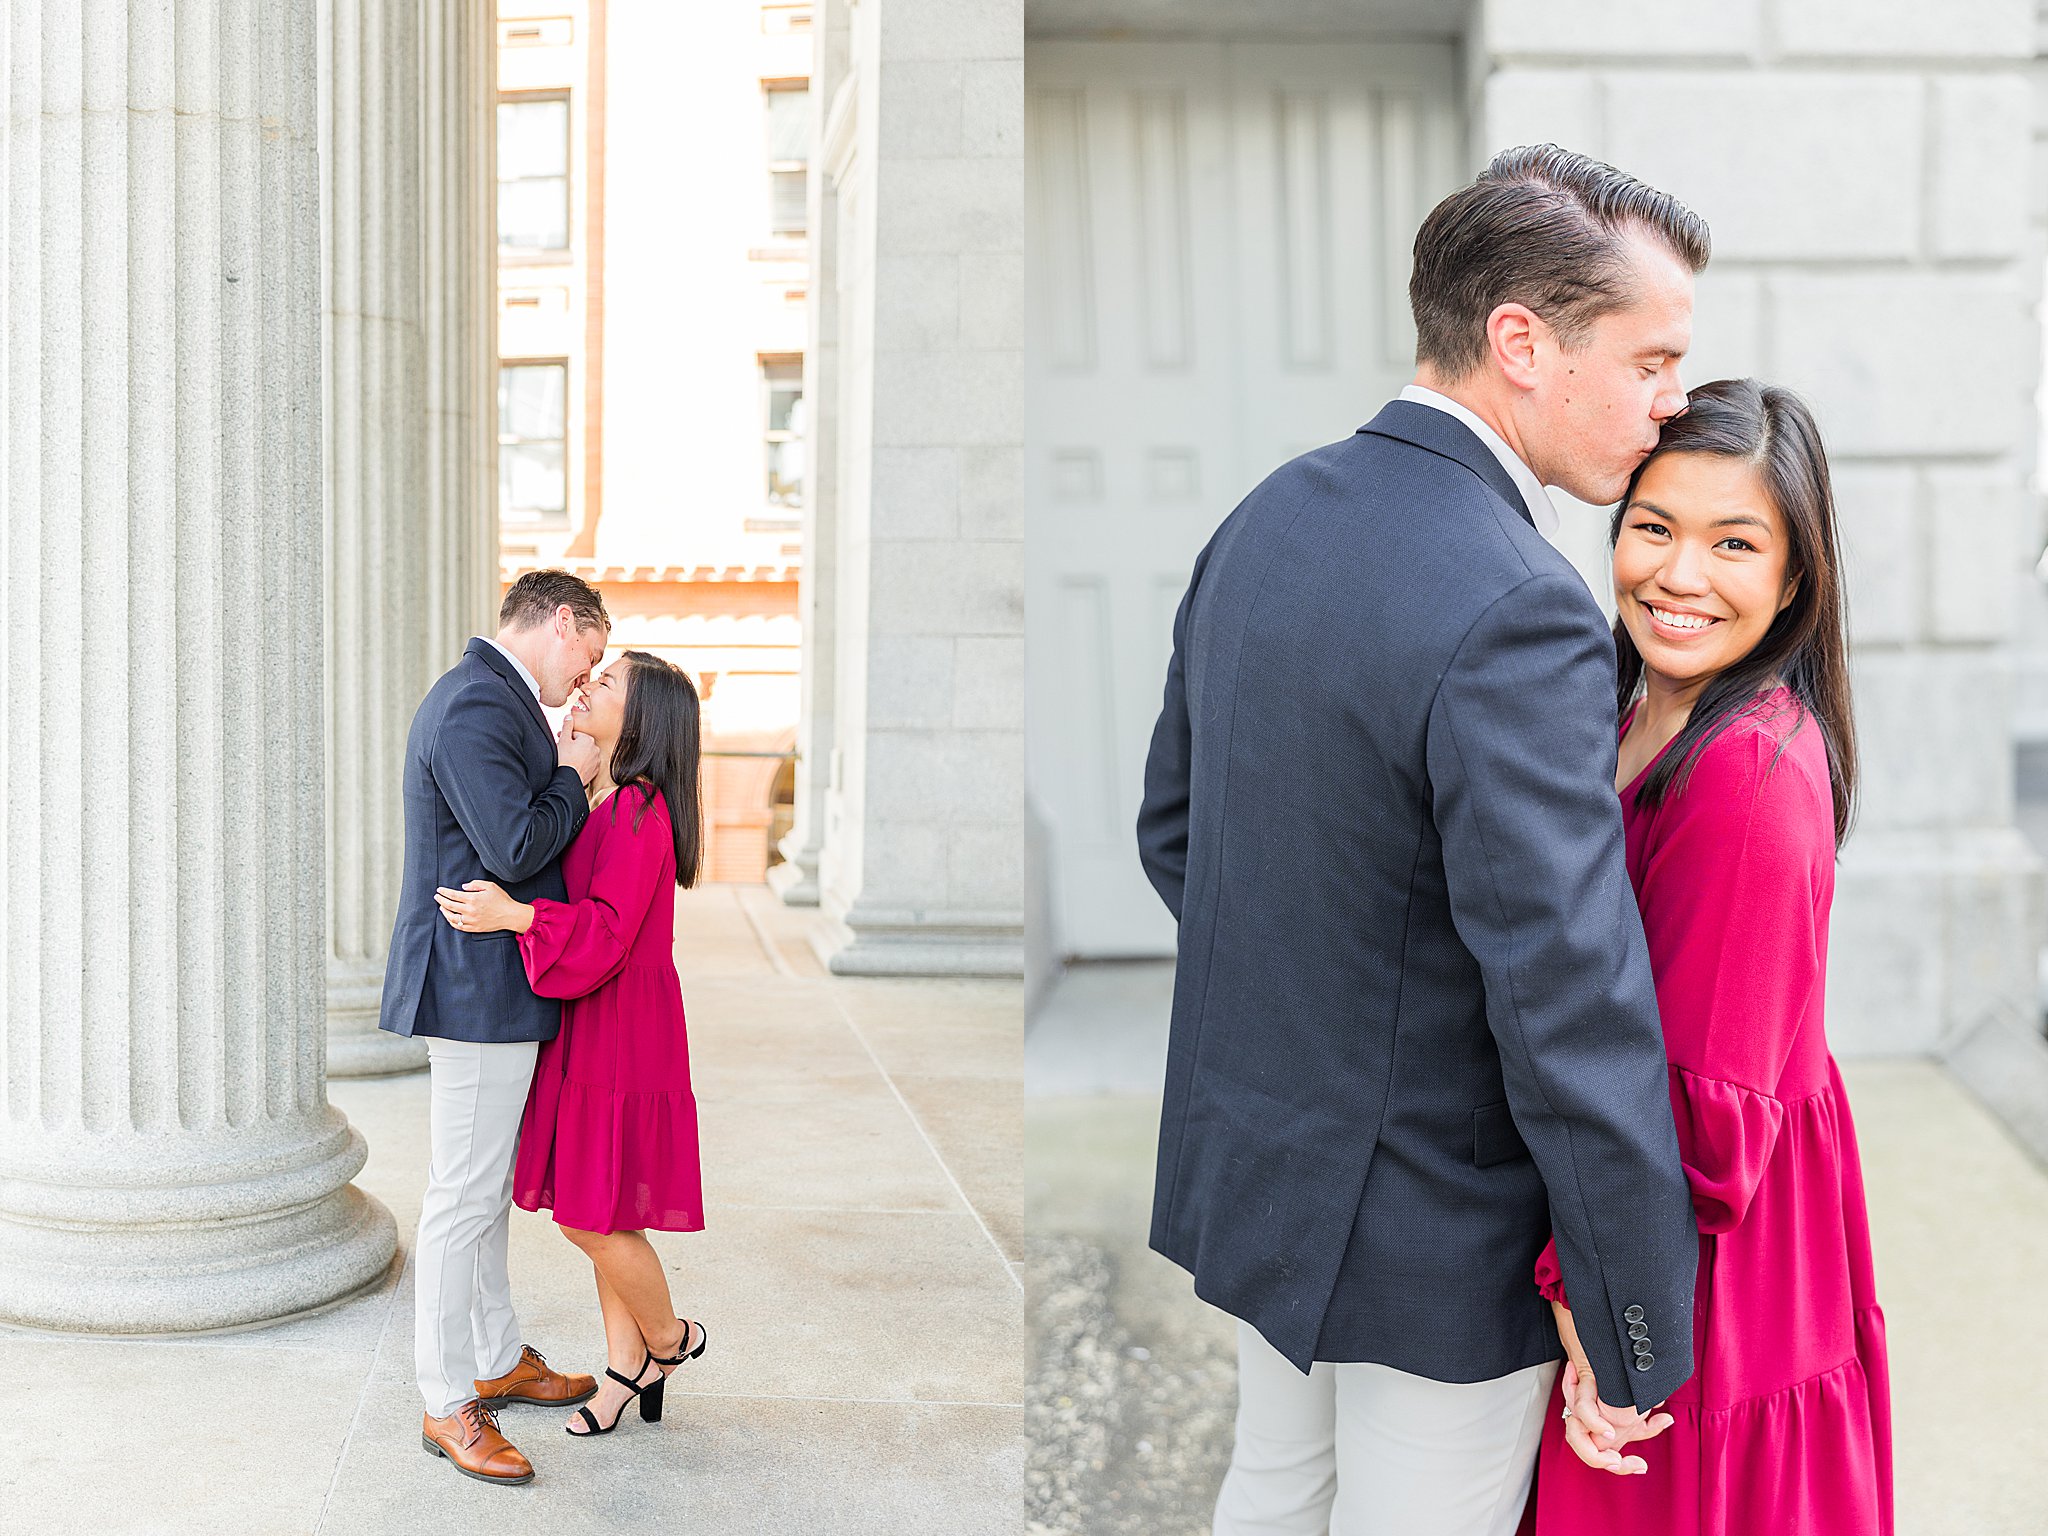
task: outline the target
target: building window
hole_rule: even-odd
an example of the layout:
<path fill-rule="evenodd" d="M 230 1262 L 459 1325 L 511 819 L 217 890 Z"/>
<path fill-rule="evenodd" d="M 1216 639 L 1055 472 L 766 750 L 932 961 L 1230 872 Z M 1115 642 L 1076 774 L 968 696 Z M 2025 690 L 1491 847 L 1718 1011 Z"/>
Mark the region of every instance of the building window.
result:
<path fill-rule="evenodd" d="M 560 524 L 566 521 L 565 449 L 567 365 L 562 361 L 505 363 L 499 369 L 499 505 L 501 522 L 509 524 Z"/>
<path fill-rule="evenodd" d="M 803 504 L 806 429 L 801 356 L 779 355 L 761 357 L 765 404 L 766 502 L 770 508 L 799 509 Z"/>
<path fill-rule="evenodd" d="M 565 251 L 569 243 L 569 101 L 563 96 L 501 100 L 497 107 L 497 180 L 498 244 L 502 250 Z"/>
<path fill-rule="evenodd" d="M 810 133 L 808 80 L 797 79 L 764 81 L 767 121 L 767 156 L 770 179 L 770 231 L 776 235 L 804 235 L 807 230 L 807 165 Z"/>

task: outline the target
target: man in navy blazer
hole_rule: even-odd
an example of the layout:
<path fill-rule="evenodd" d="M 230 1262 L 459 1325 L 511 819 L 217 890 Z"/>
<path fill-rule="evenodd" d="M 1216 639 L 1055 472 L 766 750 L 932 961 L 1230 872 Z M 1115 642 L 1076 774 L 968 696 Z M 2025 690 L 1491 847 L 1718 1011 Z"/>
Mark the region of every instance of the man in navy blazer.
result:
<path fill-rule="evenodd" d="M 1586 157 L 1549 147 L 1508 152 L 1429 215 L 1416 239 L 1411 295 L 1418 336 L 1417 382 L 1350 438 L 1282 465 L 1237 507 L 1201 554 L 1177 617 L 1163 709 L 1151 745 L 1138 833 L 1146 871 L 1180 925 L 1151 1245 L 1193 1272 L 1197 1293 L 1241 1319 L 1238 1442 L 1217 1506 L 1216 1532 L 1342 1532 L 1505 1536 L 1522 1512 L 1561 1340 L 1531 1267 L 1553 1231 L 1590 1376 L 1569 1408 L 1580 1455 L 1624 1476 L 1646 1465 L 1622 1450 L 1669 1421 L 1647 1415 L 1689 1376 L 1697 1236 L 1671 1118 L 1655 993 L 1622 853 L 1613 641 L 1586 584 L 1542 534 L 1556 525 L 1544 484 L 1612 504 L 1684 400 L 1677 364 L 1690 343 L 1692 276 L 1707 260 L 1706 225 L 1672 199 Z"/>
<path fill-rule="evenodd" d="M 557 737 L 542 709 L 564 705 L 602 660 L 611 624 L 599 592 L 570 573 L 552 569 L 519 577 L 504 599 L 496 638 L 472 638 L 461 660 L 432 686 L 410 725 L 404 761 L 405 856 L 401 892 L 382 995 L 380 1027 L 429 1040 L 431 1159 L 415 1254 L 417 1374 L 424 1400 L 423 1447 L 479 1481 L 512 1484 L 531 1481 L 532 1465 L 499 1433 L 491 1409 L 506 1401 L 570 1404 L 595 1394 L 593 1377 L 558 1373 L 521 1340 L 506 1273 L 511 1186 L 518 1131 L 540 1042 L 560 1031 L 560 1004 L 532 993 L 513 934 L 461 932 L 441 915 L 434 890 L 488 878 L 520 900 L 565 898 L 559 858 L 587 816 L 586 786 L 600 766 L 595 743 L 565 724 Z"/>

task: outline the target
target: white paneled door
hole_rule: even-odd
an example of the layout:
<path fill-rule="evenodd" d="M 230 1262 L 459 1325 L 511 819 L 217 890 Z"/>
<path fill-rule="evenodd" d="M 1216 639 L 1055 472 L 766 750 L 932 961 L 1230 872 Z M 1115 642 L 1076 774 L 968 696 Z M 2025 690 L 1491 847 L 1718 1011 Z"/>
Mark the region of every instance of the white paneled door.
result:
<path fill-rule="evenodd" d="M 1243 493 L 1285 458 L 1349 433 L 1411 377 L 1413 339 L 1406 298 L 1409 247 L 1422 214 L 1462 178 L 1455 58 L 1449 43 L 1042 43 L 1027 50 L 1027 505 L 1028 763 L 1031 788 L 1053 829 L 1049 865 L 1056 945 L 1070 957 L 1170 954 L 1174 929 L 1137 863 L 1133 827 L 1151 728 L 1158 712 L 1174 613 L 1197 551 Z"/>

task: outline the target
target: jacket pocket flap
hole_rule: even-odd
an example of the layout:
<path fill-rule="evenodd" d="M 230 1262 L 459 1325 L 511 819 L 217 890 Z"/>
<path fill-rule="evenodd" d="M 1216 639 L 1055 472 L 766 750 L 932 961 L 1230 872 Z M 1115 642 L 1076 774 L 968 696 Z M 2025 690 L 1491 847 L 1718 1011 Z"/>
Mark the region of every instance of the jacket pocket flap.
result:
<path fill-rule="evenodd" d="M 1474 1111 L 1474 1146 L 1473 1159 L 1475 1166 L 1484 1167 L 1530 1155 L 1527 1147 L 1515 1125 L 1506 1101 L 1480 1107 Z"/>

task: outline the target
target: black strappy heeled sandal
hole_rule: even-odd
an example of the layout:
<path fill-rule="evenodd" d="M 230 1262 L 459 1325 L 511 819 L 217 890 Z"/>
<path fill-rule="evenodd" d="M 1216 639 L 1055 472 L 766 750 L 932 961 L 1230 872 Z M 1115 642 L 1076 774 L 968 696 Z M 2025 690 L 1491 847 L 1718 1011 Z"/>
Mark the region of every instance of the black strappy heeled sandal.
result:
<path fill-rule="evenodd" d="M 604 1374 L 627 1389 L 632 1398 L 640 1398 L 642 1418 L 649 1422 L 658 1421 L 660 1414 L 658 1389 L 665 1378 L 658 1377 L 654 1383 L 644 1386 L 634 1379 L 629 1379 L 607 1366 Z M 588 1405 L 578 1408 L 578 1416 L 589 1428 L 581 1432 L 564 1424 L 564 1432 L 574 1438 L 586 1438 L 592 1435 L 608 1434 L 618 1427 L 627 1405 L 623 1401 L 610 1424 L 601 1424 Z M 636 1372 L 636 1378 L 651 1365 L 659 1363 L 650 1353 Z M 646 1395 L 654 1391 L 656 1404 L 653 1414 L 649 1415 Z"/>
<path fill-rule="evenodd" d="M 697 1341 L 695 1349 L 683 1349 L 674 1357 L 660 1357 L 649 1355 L 649 1363 L 666 1366 L 676 1366 L 699 1357 L 703 1354 L 708 1343 L 708 1331 L 699 1321 L 680 1319 L 685 1325 L 681 1344 L 687 1345 L 691 1337 L 691 1329 L 695 1330 Z M 667 1376 L 665 1372 L 659 1379 L 649 1384 L 638 1393 L 642 1420 L 649 1423 L 659 1422 L 662 1416 L 664 1391 Z"/>

